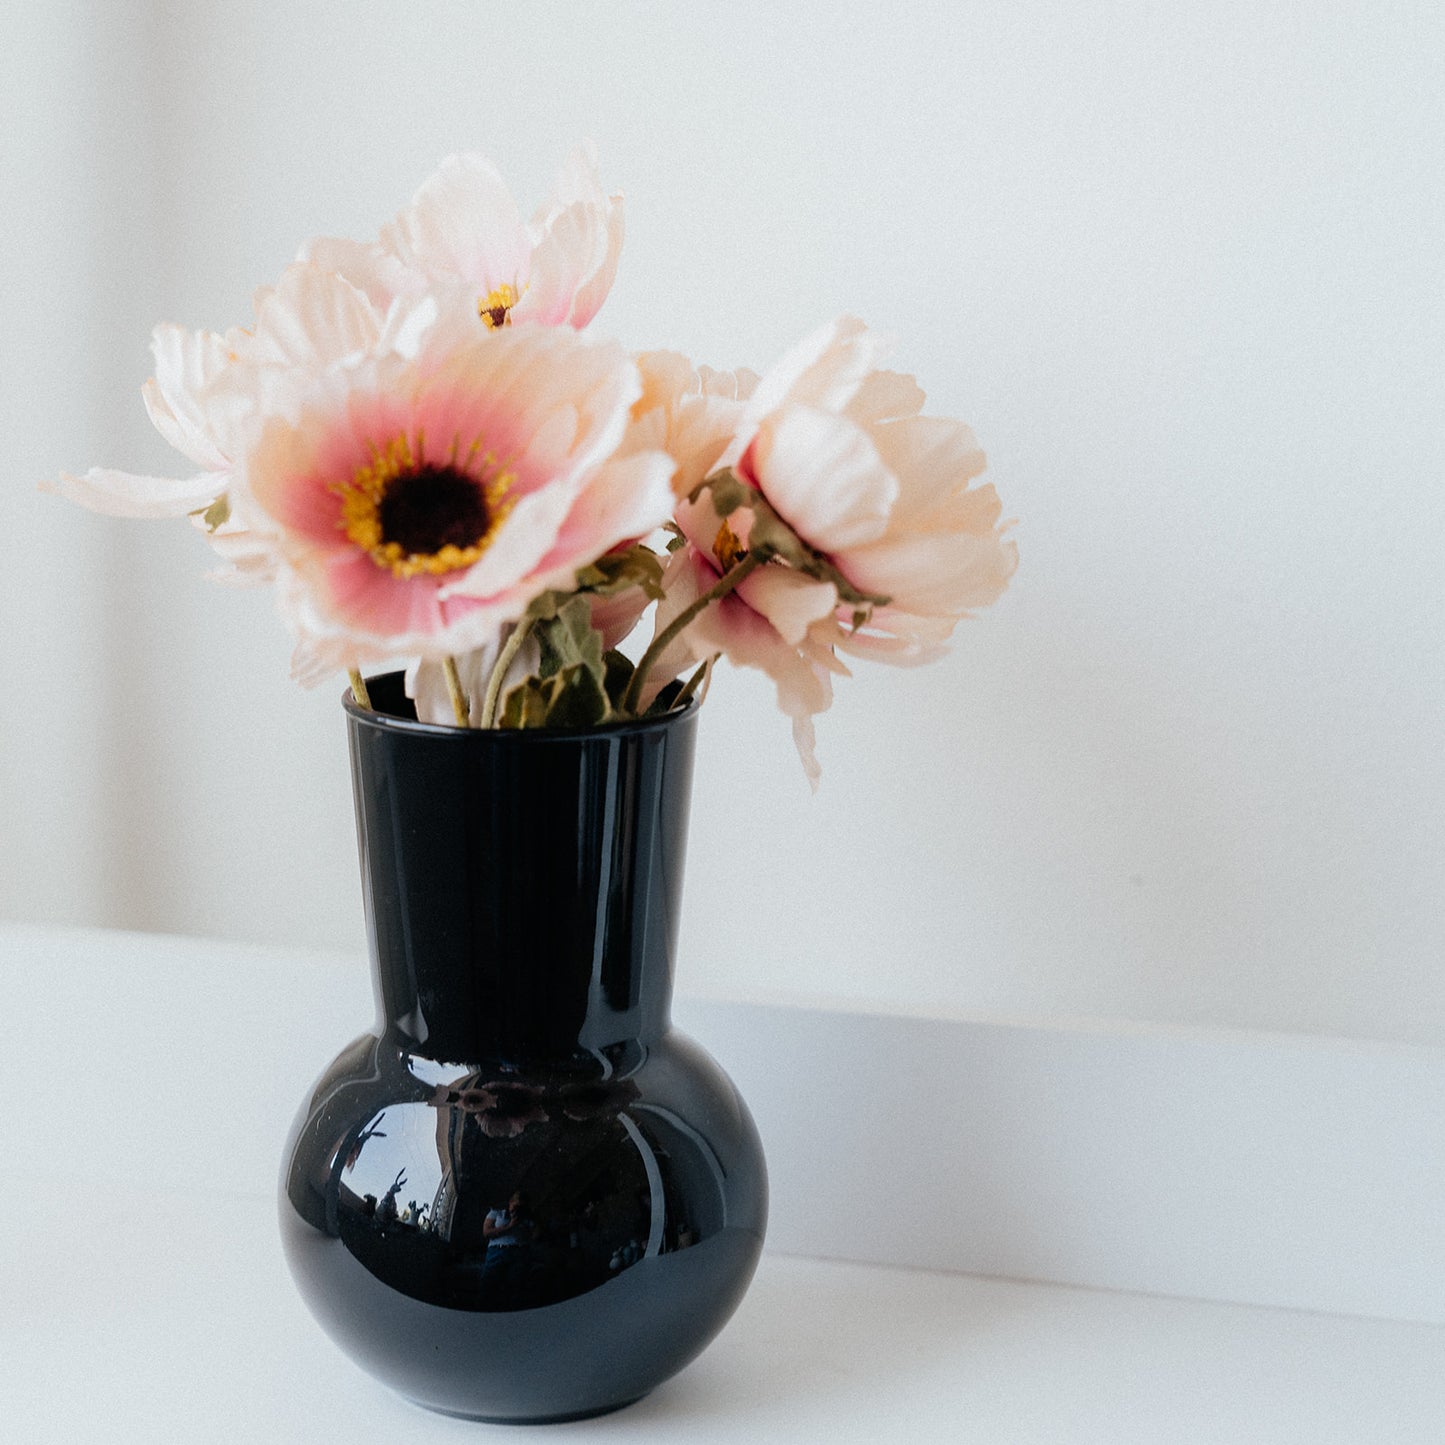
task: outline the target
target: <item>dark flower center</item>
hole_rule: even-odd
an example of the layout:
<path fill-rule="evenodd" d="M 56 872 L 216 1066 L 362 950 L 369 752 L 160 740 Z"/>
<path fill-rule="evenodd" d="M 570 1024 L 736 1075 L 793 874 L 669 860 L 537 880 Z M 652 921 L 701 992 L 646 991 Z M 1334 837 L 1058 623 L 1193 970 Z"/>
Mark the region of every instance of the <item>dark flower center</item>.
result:
<path fill-rule="evenodd" d="M 481 557 L 516 501 L 512 493 L 517 478 L 489 451 L 483 452 L 480 439 L 470 448 L 465 465 L 457 463 L 455 445 L 450 460 L 440 464 L 425 461 L 420 433 L 394 437 L 385 447 L 373 445 L 370 459 L 348 480 L 332 487 L 339 499 L 338 528 L 376 564 L 402 579 L 425 575 L 440 576 L 469 567 Z"/>
<path fill-rule="evenodd" d="M 383 544 L 392 544 L 406 557 L 425 557 L 441 553 L 447 546 L 463 550 L 476 546 L 487 534 L 491 518 L 483 488 L 474 478 L 452 468 L 423 465 L 415 470 L 397 475 L 390 482 L 376 508 Z"/>

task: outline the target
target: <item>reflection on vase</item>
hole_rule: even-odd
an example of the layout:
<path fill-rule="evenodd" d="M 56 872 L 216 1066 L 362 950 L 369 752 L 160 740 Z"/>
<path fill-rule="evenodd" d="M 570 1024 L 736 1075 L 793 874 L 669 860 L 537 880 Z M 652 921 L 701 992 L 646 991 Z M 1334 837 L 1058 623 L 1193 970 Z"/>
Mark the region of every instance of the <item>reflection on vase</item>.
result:
<path fill-rule="evenodd" d="M 755 1267 L 765 1227 L 766 1187 L 761 1148 L 745 1105 L 716 1063 L 670 1026 L 671 956 L 677 921 L 694 714 L 567 738 L 427 729 L 353 711 L 350 716 L 363 868 L 382 1020 L 336 1059 L 299 1115 L 282 1181 L 282 1235 L 299 1289 L 317 1318 L 357 1362 L 420 1404 L 476 1418 L 541 1421 L 594 1414 L 637 1398 L 693 1358 L 732 1313 Z M 378 679 L 372 701 L 400 691 Z"/>
<path fill-rule="evenodd" d="M 727 1195 L 720 1162 L 712 1151 L 639 1102 L 639 1091 L 632 1079 L 558 1089 L 549 1112 L 542 1089 L 472 1074 L 435 1086 L 426 1101 L 393 1105 L 373 1118 L 338 1152 L 344 1161 L 336 1179 L 336 1230 L 352 1254 L 380 1279 L 419 1298 L 454 1308 L 500 1310 L 533 1308 L 588 1292 L 644 1258 L 683 1250 L 720 1225 Z M 418 1142 L 429 1135 L 435 1142 L 435 1156 L 420 1157 Z M 417 1180 L 426 1181 L 425 1198 L 418 1202 Z M 391 1179 L 379 1196 L 372 1181 Z"/>

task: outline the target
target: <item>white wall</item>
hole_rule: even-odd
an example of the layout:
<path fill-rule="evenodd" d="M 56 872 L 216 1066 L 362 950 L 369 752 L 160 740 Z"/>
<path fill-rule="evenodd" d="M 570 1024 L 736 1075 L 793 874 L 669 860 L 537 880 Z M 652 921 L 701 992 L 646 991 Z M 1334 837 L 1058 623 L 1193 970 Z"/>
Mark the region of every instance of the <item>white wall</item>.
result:
<path fill-rule="evenodd" d="M 819 724 L 824 789 L 811 799 L 763 684 L 725 673 L 708 703 L 694 817 L 683 978 L 705 990 L 821 992 L 929 1009 L 1176 1021 L 1445 1042 L 1445 804 L 1444 205 L 1445 111 L 1439 79 L 1445 12 L 1427 3 L 774 5 L 397 3 L 102 5 L 4 11 L 24 126 L 7 245 L 7 430 L 11 479 L 0 513 L 21 566 L 0 576 L 21 687 L 4 697 L 3 913 L 359 947 L 358 899 L 337 687 L 302 695 L 284 678 L 288 645 L 264 595 L 224 592 L 198 580 L 209 556 L 189 531 L 100 522 L 33 498 L 31 478 L 97 461 L 140 467 L 165 458 L 137 421 L 150 319 L 220 327 L 245 315 L 248 295 L 312 232 L 370 234 L 448 150 L 486 148 L 534 201 L 577 136 L 597 140 L 607 183 L 627 191 L 629 232 L 619 284 L 597 324 L 635 346 L 673 345 L 713 364 L 763 366 L 814 323 L 848 309 L 900 337 L 896 363 L 919 374 L 936 408 L 974 423 L 1018 532 L 1023 564 L 1010 594 L 932 671 L 860 674 Z"/>

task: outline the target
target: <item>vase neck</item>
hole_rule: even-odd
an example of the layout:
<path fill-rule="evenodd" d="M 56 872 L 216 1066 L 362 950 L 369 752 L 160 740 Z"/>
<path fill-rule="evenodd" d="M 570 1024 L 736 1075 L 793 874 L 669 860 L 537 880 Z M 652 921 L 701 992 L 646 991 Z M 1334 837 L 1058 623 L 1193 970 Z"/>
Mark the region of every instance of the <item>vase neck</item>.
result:
<path fill-rule="evenodd" d="M 365 905 L 382 1025 L 402 1035 L 410 1051 L 445 1062 L 606 1059 L 628 1045 L 650 1043 L 669 1028 L 672 962 L 680 907 L 695 720 L 693 710 L 648 724 L 576 734 L 439 729 L 347 708 Z M 402 708 L 399 674 L 371 684 L 377 708 Z"/>

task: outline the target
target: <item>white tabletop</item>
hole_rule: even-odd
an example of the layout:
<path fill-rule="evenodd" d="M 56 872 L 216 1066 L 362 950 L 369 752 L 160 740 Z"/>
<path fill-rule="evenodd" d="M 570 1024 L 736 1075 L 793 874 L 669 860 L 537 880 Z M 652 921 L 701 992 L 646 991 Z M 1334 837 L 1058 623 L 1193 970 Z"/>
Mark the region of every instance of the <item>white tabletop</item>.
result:
<path fill-rule="evenodd" d="M 312 1323 L 291 1287 L 277 1243 L 273 1192 L 284 1126 L 312 1076 L 370 1013 L 363 969 L 339 987 L 335 964 L 221 944 L 0 928 L 0 1010 L 8 1040 L 0 1055 L 1 1167 L 11 1217 L 0 1244 L 0 1439 L 20 1445 L 203 1442 L 518 1438 L 517 1428 L 473 1425 L 431 1415 L 393 1396 L 349 1364 Z M 1072 1445 L 1178 1442 L 1436 1444 L 1445 1438 L 1445 1328 L 1187 1301 L 768 1255 L 736 1318 L 698 1361 L 643 1402 L 612 1417 L 542 1431 L 575 1441 L 737 1442 L 1068 1442 Z M 886 1187 L 859 1204 L 859 1229 L 886 1227 Z M 276 997 L 291 999 L 295 1012 L 277 1017 Z"/>

